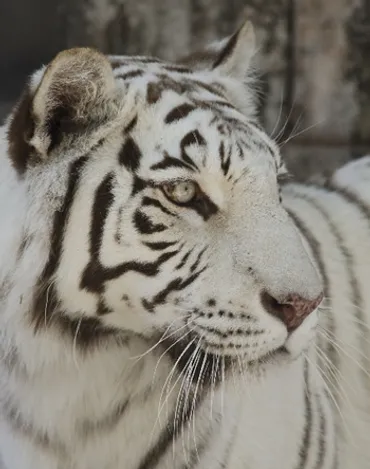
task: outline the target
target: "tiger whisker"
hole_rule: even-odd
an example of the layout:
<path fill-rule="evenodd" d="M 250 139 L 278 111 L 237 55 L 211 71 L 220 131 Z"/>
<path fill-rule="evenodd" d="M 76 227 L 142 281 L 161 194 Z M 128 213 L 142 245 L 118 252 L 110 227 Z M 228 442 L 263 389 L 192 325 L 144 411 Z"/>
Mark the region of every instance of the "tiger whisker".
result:
<path fill-rule="evenodd" d="M 326 373 L 324 374 L 323 378 L 326 378 L 332 386 L 333 388 L 341 391 L 340 397 L 344 397 L 344 398 L 349 405 L 352 406 L 352 404 L 347 392 L 344 388 L 343 384 L 341 382 L 341 378 L 345 382 L 343 374 L 340 371 L 329 359 L 326 355 L 320 348 L 316 346 L 317 347 L 315 351 L 318 355 L 325 360 L 327 366 L 327 370 L 335 381 L 335 383 L 328 377 Z M 318 365 L 321 369 L 320 365 Z M 339 376 L 338 378 L 337 373 Z M 353 391 L 353 386 L 352 389 Z"/>
<path fill-rule="evenodd" d="M 345 346 L 350 346 L 353 350 L 359 354 L 359 356 L 369 361 L 369 357 L 367 357 L 364 354 L 351 344 L 346 344 L 337 337 L 335 337 L 331 336 L 329 332 L 325 330 L 321 327 L 321 331 L 319 327 L 318 332 L 321 334 L 339 351 L 341 352 L 347 357 L 351 360 L 370 378 L 370 373 L 346 350 L 338 343 L 340 342 Z"/>
<path fill-rule="evenodd" d="M 161 391 L 158 403 L 157 416 L 156 420 L 153 426 L 153 429 L 151 433 L 151 439 L 157 424 L 161 425 L 161 421 L 160 417 L 163 409 L 166 404 L 167 404 L 170 397 L 178 382 L 181 378 L 181 372 L 179 375 L 170 391 L 166 391 L 166 395 L 162 404 L 162 397 L 168 383 L 170 383 L 175 372 L 177 368 L 178 363 L 186 352 L 188 348 L 192 345 L 192 342 L 189 342 L 188 346 L 184 349 L 177 361 L 173 365 L 170 372 L 167 377 Z M 168 414 L 167 417 L 168 420 Z"/>
<path fill-rule="evenodd" d="M 200 382 L 202 381 L 202 377 L 204 370 L 204 368 L 207 362 L 208 355 L 206 351 L 204 351 L 204 355 L 203 360 L 199 374 L 194 393 L 193 397 L 191 415 L 193 434 L 193 439 L 195 450 L 199 461 L 199 456 L 197 444 L 196 440 L 195 427 L 195 416 L 196 402 L 198 395 L 198 391 Z M 201 340 L 201 338 L 198 339 Z"/>
<path fill-rule="evenodd" d="M 282 114 L 283 108 L 284 93 L 284 89 L 282 87 L 281 94 L 280 104 L 278 116 L 274 126 L 271 132 L 270 133 L 270 137 L 273 138 L 274 138 L 274 134 L 275 132 L 278 128 Z"/>
<path fill-rule="evenodd" d="M 193 332 L 194 329 L 190 329 L 184 334 L 180 337 L 173 343 L 168 347 L 166 349 L 160 356 L 157 361 L 153 374 L 153 381 L 154 383 L 156 373 L 160 362 L 162 359 L 168 352 L 170 350 L 180 342 L 188 335 L 192 332 Z"/>
<path fill-rule="evenodd" d="M 309 362 L 312 368 L 317 371 L 318 376 L 320 377 L 321 381 L 325 388 L 333 403 L 336 408 L 345 428 L 348 433 L 349 437 L 351 435 L 347 424 L 342 411 L 338 402 L 330 388 L 326 382 L 324 376 L 323 378 L 324 372 L 318 364 L 313 363 L 311 359 L 309 358 L 308 354 L 304 353 L 304 355 L 305 359 Z"/>
<path fill-rule="evenodd" d="M 78 335 L 81 325 L 83 318 L 84 317 L 81 317 L 78 322 L 74 336 L 72 346 L 72 354 L 75 365 L 78 370 L 80 370 L 77 358 L 77 341 Z"/>
<path fill-rule="evenodd" d="M 185 448 L 185 443 L 184 432 L 185 428 L 184 421 L 184 411 L 188 404 L 188 399 L 187 397 L 190 391 L 191 387 L 191 380 L 189 380 L 188 372 L 194 357 L 196 351 L 193 351 L 191 355 L 188 359 L 183 371 L 184 371 L 182 382 L 181 384 L 178 399 L 181 392 L 182 400 L 182 415 L 179 419 L 181 423 L 181 442 L 184 459 L 188 464 L 187 458 L 187 454 Z M 177 401 L 176 404 L 175 419 L 176 421 L 177 407 Z M 175 439 L 173 442 L 173 452 L 175 447 Z M 185 391 L 183 389 L 185 383 Z"/>
<path fill-rule="evenodd" d="M 198 368 L 199 362 L 201 358 L 200 349 L 201 351 L 201 337 L 200 339 L 199 337 L 197 346 L 194 353 L 195 357 L 195 363 L 191 372 L 190 380 L 193 384 L 196 371 Z M 190 423 L 188 426 L 188 452 L 190 448 Z M 192 406 L 194 399 L 195 397 L 196 399 L 196 390 L 194 389 L 192 397 L 193 397 L 192 403 L 191 406 Z M 187 405 L 190 405 L 189 398 L 190 396 L 188 392 L 187 404 L 188 403 Z M 190 415 L 193 416 L 192 412 L 193 408 L 194 407 L 191 407 Z"/>
<path fill-rule="evenodd" d="M 279 132 L 274 138 L 274 139 L 277 143 L 279 146 L 279 140 L 284 134 L 286 128 L 289 122 L 289 120 L 293 111 L 297 98 L 297 96 L 295 96 L 293 102 L 291 106 L 287 117 L 286 117 L 284 125 L 281 128 Z"/>
<path fill-rule="evenodd" d="M 176 321 L 179 321 L 183 319 L 181 318 L 175 318 L 169 325 L 158 341 L 151 347 L 142 354 L 135 356 L 129 358 L 131 359 L 135 359 L 139 360 L 141 359 L 153 351 L 162 343 L 166 340 L 180 332 L 182 329 L 186 328 L 188 324 L 194 321 L 194 319 L 189 321 L 185 324 L 182 324 L 178 329 L 174 330 L 171 334 L 167 335 L 166 335 Z"/>
<path fill-rule="evenodd" d="M 322 124 L 327 120 L 325 119 L 322 120 L 307 127 L 303 129 L 294 135 L 292 135 L 279 145 L 280 148 L 282 148 L 294 138 L 295 138 Z"/>
<path fill-rule="evenodd" d="M 159 416 L 162 410 L 164 405 L 166 404 L 176 385 L 181 377 L 181 372 L 179 375 L 170 391 L 167 395 L 162 405 L 160 406 L 164 390 L 166 389 L 166 387 L 170 382 L 174 373 L 175 373 L 178 368 L 178 365 L 181 360 L 183 356 L 191 346 L 194 343 L 195 339 L 192 339 L 187 345 L 179 356 L 176 361 L 173 365 L 170 372 L 167 377 L 162 388 L 162 389 L 159 400 L 159 404 L 160 408 L 158 410 L 158 416 Z M 184 334 L 185 335 L 181 337 L 181 340 L 187 335 L 191 333 L 193 331 L 189 329 L 188 333 Z"/>

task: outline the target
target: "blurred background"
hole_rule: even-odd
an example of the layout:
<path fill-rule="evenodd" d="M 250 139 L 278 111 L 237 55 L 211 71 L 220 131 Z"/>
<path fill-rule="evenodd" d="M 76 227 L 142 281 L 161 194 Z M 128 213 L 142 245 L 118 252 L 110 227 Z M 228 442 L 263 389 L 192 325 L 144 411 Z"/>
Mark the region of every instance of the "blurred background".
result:
<path fill-rule="evenodd" d="M 29 73 L 48 61 L 61 49 L 76 46 L 93 46 L 106 53 L 123 54 L 152 54 L 165 59 L 173 59 L 200 48 L 206 43 L 231 34 L 247 16 L 252 20 L 256 29 L 259 51 L 257 64 L 260 72 L 260 111 L 261 121 L 269 133 L 278 138 L 291 171 L 301 179 L 329 173 L 339 164 L 368 152 L 370 147 L 370 0 L 0 0 L 0 120 L 4 118 L 17 98 Z"/>

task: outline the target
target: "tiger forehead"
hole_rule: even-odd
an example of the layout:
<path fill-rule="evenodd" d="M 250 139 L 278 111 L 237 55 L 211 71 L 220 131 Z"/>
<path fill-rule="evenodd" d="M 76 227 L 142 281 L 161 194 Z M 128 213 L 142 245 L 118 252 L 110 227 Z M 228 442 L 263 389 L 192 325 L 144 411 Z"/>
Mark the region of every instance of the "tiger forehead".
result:
<path fill-rule="evenodd" d="M 116 80 L 123 82 L 127 85 L 145 91 L 145 96 L 147 104 L 152 105 L 158 103 L 161 99 L 166 91 L 171 91 L 194 99 L 199 98 L 206 98 L 210 101 L 215 100 L 219 100 L 223 101 L 225 106 L 233 107 L 227 101 L 225 97 L 225 90 L 221 82 L 218 81 L 214 74 L 200 73 L 180 65 L 175 65 L 159 61 L 158 59 L 142 57 L 137 58 L 133 57 L 119 57 L 111 59 L 111 62 Z"/>
<path fill-rule="evenodd" d="M 237 161 L 242 162 L 254 156 L 258 157 L 261 163 L 271 160 L 276 171 L 280 166 L 280 155 L 275 145 L 252 119 L 248 119 L 228 101 L 222 85 L 214 74 L 209 75 L 192 70 L 180 65 L 167 64 L 155 58 L 137 57 L 110 57 L 116 79 L 124 82 L 126 86 L 131 87 L 140 95 L 138 113 L 125 128 L 124 133 L 139 145 L 146 161 L 150 154 L 151 169 L 167 169 L 171 166 L 197 172 L 203 168 L 218 165 L 226 177 Z"/>
<path fill-rule="evenodd" d="M 187 170 L 193 173 L 198 173 L 205 169 L 215 172 L 221 170 L 226 177 L 234 170 L 243 170 L 246 165 L 256 164 L 260 167 L 267 164 L 278 171 L 280 163 L 280 156 L 273 143 L 254 123 L 239 121 L 233 117 L 213 113 L 206 109 L 198 108 L 184 101 L 168 103 L 164 100 L 162 109 L 158 107 L 155 111 L 148 109 L 141 109 L 125 129 L 124 136 L 130 147 L 137 147 L 139 151 L 137 156 L 142 165 L 156 171 L 165 170 L 170 168 Z"/>

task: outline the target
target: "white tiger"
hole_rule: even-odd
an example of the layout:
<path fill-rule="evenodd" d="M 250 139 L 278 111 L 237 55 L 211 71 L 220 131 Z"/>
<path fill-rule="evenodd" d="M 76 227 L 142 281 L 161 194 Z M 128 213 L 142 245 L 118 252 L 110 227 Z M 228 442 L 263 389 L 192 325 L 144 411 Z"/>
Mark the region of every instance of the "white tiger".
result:
<path fill-rule="evenodd" d="M 143 57 L 105 57 L 92 49 L 74 49 L 60 53 L 48 67 L 34 74 L 1 134 L 0 169 L 0 453 L 4 469 L 368 469 L 370 465 L 369 323 L 370 295 L 370 157 L 340 169 L 325 188 L 290 183 L 278 188 L 285 171 L 278 148 L 257 124 L 248 74 L 253 48 L 253 31 L 248 23 L 218 48 L 210 48 L 203 62 L 184 66 Z M 318 314 L 324 287 L 326 299 Z"/>

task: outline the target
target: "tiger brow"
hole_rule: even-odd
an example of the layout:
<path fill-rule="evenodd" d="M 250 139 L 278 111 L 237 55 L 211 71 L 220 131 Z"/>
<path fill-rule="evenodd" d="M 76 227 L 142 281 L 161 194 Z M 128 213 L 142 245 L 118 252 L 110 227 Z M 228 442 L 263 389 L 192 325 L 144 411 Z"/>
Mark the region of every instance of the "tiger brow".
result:
<path fill-rule="evenodd" d="M 163 170 L 171 168 L 180 168 L 188 170 L 194 172 L 195 170 L 190 164 L 185 161 L 169 156 L 171 155 L 165 154 L 163 160 L 151 166 L 150 169 L 155 171 L 158 170 Z"/>

